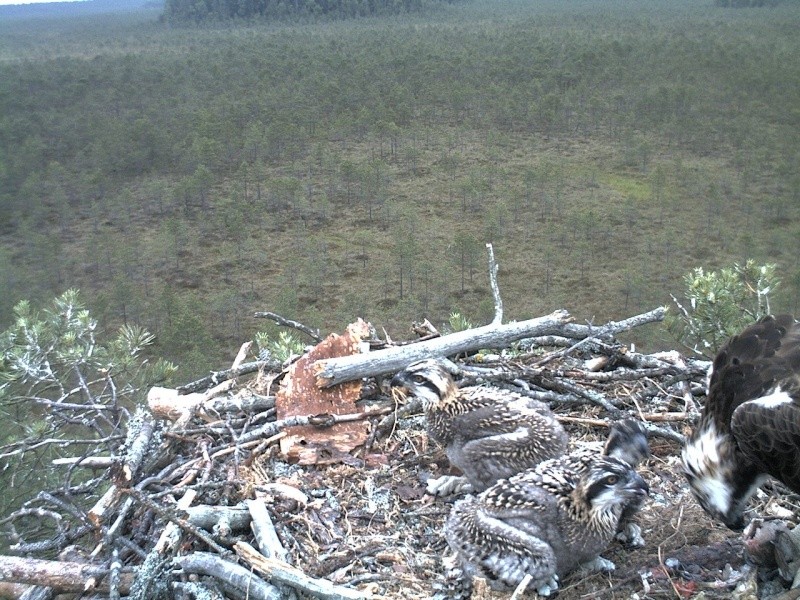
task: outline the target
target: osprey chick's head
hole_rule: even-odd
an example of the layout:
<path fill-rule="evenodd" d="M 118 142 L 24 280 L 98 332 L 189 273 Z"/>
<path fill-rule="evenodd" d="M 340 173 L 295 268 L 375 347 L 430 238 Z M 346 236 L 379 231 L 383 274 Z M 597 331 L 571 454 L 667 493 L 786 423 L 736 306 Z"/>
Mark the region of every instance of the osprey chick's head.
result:
<path fill-rule="evenodd" d="M 618 516 L 624 508 L 633 503 L 640 503 L 649 493 L 649 488 L 647 484 L 631 465 L 623 460 L 610 456 L 604 457 L 593 464 L 590 469 L 583 474 L 575 489 L 589 507 L 591 512 L 597 514 L 613 514 Z"/>
<path fill-rule="evenodd" d="M 395 375 L 391 382 L 392 387 L 404 394 L 419 398 L 425 411 L 439 407 L 443 400 L 454 394 L 458 390 L 452 377 L 441 362 L 434 359 L 428 359 L 411 364 L 402 371 Z"/>
<path fill-rule="evenodd" d="M 697 428 L 682 450 L 682 461 L 684 474 L 696 499 L 708 514 L 721 521 L 732 530 L 741 530 L 744 526 L 744 509 L 748 499 L 759 485 L 760 480 L 753 472 L 745 458 L 737 453 L 734 443 L 729 434 L 720 434 L 711 421 Z"/>

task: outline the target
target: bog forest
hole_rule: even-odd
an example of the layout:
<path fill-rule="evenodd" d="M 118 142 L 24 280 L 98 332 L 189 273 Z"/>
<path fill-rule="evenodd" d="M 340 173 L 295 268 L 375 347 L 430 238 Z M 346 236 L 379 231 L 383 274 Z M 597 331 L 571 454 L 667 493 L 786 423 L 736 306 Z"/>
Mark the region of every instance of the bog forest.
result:
<path fill-rule="evenodd" d="M 684 288 L 683 275 L 695 267 L 714 269 L 749 259 L 776 264 L 781 286 L 774 294 L 775 310 L 798 310 L 800 286 L 800 2 L 736 8 L 711 0 L 475 0 L 467 2 L 406 2 L 370 15 L 369 3 L 350 2 L 340 15 L 307 10 L 293 17 L 276 2 L 274 14 L 205 15 L 197 3 L 119 3 L 119 12 L 4 13 L 0 30 L 0 330 L 12 323 L 12 307 L 23 298 L 39 305 L 74 287 L 104 328 L 138 323 L 157 335 L 153 353 L 181 365 L 177 380 L 186 381 L 227 363 L 242 342 L 271 327 L 252 313 L 270 310 L 328 333 L 361 316 L 396 339 L 407 337 L 410 322 L 427 318 L 437 326 L 457 311 L 476 325 L 492 320 L 485 242 L 493 242 L 507 319 L 527 319 L 564 307 L 580 321 L 606 322 L 669 303 Z M 673 344 L 655 327 L 635 340 L 652 348 Z"/>

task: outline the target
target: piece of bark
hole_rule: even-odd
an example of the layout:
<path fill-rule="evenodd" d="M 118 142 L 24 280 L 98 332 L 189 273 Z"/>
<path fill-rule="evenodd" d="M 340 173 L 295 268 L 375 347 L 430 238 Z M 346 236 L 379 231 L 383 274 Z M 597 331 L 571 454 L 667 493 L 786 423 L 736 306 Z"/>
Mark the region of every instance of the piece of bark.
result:
<path fill-rule="evenodd" d="M 422 359 L 447 356 L 489 348 L 505 347 L 518 340 L 535 336 L 559 334 L 572 317 L 565 311 L 559 310 L 544 317 L 501 325 L 494 324 L 453 333 L 437 338 L 403 346 L 386 348 L 365 354 L 346 356 L 339 358 L 326 358 L 318 360 L 314 366 L 317 386 L 327 388 L 341 383 L 360 379 L 366 377 L 383 375 L 399 371 L 412 363 Z"/>
<path fill-rule="evenodd" d="M 8 556 L 0 556 L 0 580 L 10 583 L 19 583 L 52 588 L 64 592 L 78 592 L 94 590 L 107 592 L 110 588 L 105 576 L 109 574 L 109 570 L 92 564 L 34 559 Z M 120 573 L 119 586 L 120 593 L 127 594 L 133 581 L 133 573 Z"/>
<path fill-rule="evenodd" d="M 360 319 L 355 323 L 349 325 L 344 335 L 331 334 L 289 367 L 276 394 L 276 413 L 279 421 L 297 417 L 305 417 L 322 414 L 335 415 L 358 413 L 355 402 L 360 399 L 361 385 L 357 380 L 331 389 L 318 389 L 314 374 L 315 361 L 335 357 L 350 356 L 359 352 L 363 340 L 369 336 L 370 329 L 367 323 Z M 338 423 L 328 428 L 321 429 L 313 426 L 296 426 L 287 429 L 287 436 L 280 440 L 281 451 L 288 460 L 302 464 L 319 464 L 339 462 L 341 453 L 346 453 L 363 444 L 367 437 L 368 421 L 355 421 L 347 423 Z"/>
<path fill-rule="evenodd" d="M 284 562 L 271 558 L 265 557 L 248 544 L 240 541 L 234 544 L 234 549 L 238 555 L 256 570 L 265 574 L 271 581 L 290 586 L 298 590 L 325 600 L 365 600 L 375 598 L 371 594 L 357 590 L 336 585 L 325 579 L 319 579 L 310 577 L 298 569 Z"/>
<path fill-rule="evenodd" d="M 250 570 L 230 561 L 226 560 L 215 554 L 206 552 L 196 552 L 191 554 L 174 558 L 173 564 L 189 574 L 199 574 L 213 577 L 237 589 L 247 593 L 247 597 L 253 600 L 281 600 L 282 595 L 279 589 L 253 574 Z"/>

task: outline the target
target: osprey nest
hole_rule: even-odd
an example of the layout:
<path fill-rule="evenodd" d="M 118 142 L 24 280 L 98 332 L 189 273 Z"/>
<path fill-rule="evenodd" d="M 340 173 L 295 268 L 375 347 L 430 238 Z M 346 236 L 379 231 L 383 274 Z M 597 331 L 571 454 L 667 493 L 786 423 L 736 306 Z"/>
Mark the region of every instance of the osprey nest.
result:
<path fill-rule="evenodd" d="M 768 535 L 764 541 L 751 531 L 747 539 L 714 523 L 693 500 L 680 470 L 679 457 L 684 436 L 697 420 L 704 399 L 707 364 L 676 353 L 640 354 L 620 343 L 615 336 L 637 326 L 663 320 L 663 309 L 598 326 L 576 324 L 564 310 L 530 321 L 490 325 L 442 336 L 427 322 L 413 326 L 413 340 L 400 342 L 379 338 L 369 324 L 359 320 L 342 333 L 322 339 L 309 329 L 271 314 L 261 314 L 317 338 L 305 354 L 282 365 L 268 358 L 247 362 L 248 344 L 232 367 L 178 389 L 152 388 L 147 401 L 128 421 L 114 456 L 95 456 L 90 450 L 61 469 L 73 487 L 76 469 L 91 488 L 65 494 L 67 487 L 43 491 L 4 521 L 15 556 L 0 557 L 0 595 L 15 598 L 162 598 L 237 599 L 319 598 L 328 599 L 424 599 L 443 594 L 447 545 L 442 528 L 460 494 L 431 495 L 427 481 L 455 473 L 442 447 L 429 437 L 419 400 L 392 395 L 390 379 L 409 364 L 427 358 L 449 357 L 457 386 L 491 385 L 546 403 L 567 434 L 569 449 L 602 445 L 611 424 L 628 418 L 640 422 L 647 435 L 651 456 L 636 469 L 650 491 L 635 519 L 645 540 L 642 547 L 630 548 L 614 540 L 601 554 L 617 565 L 613 572 L 568 575 L 559 582 L 558 599 L 609 598 L 761 598 L 788 593 Z M 791 519 L 794 498 L 775 484 L 756 495 L 758 514 Z M 472 598 L 511 598 L 519 594 L 491 591 L 485 582 L 476 579 Z"/>

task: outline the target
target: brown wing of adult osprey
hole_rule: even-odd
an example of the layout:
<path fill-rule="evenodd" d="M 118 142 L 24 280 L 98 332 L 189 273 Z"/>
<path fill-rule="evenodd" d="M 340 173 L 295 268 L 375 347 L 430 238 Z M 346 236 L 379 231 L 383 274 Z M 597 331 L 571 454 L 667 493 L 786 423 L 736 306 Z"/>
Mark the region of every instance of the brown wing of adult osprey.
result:
<path fill-rule="evenodd" d="M 795 492 L 800 493 L 800 325 L 789 315 L 765 317 L 729 340 L 717 354 L 710 374 L 707 400 L 698 425 L 687 440 L 682 453 L 684 472 L 695 496 L 706 511 L 732 529 L 741 529 L 744 525 L 744 510 L 748 500 L 769 475 L 778 479 Z"/>

